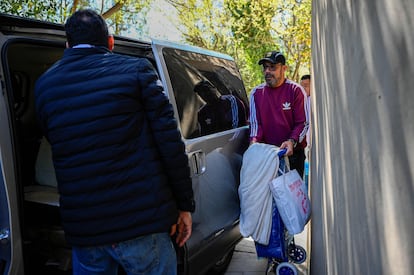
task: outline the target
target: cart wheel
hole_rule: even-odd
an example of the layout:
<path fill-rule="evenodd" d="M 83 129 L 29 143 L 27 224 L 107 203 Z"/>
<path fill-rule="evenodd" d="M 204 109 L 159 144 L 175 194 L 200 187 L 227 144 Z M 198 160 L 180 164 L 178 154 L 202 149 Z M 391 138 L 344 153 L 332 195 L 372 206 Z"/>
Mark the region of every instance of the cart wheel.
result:
<path fill-rule="evenodd" d="M 294 263 L 299 264 L 303 263 L 306 259 L 306 250 L 302 247 L 298 245 L 295 245 L 295 246 L 289 249 L 289 257 Z"/>
<path fill-rule="evenodd" d="M 276 269 L 276 275 L 296 275 L 299 273 L 294 265 L 287 262 L 282 262 L 284 263 L 279 264 Z"/>

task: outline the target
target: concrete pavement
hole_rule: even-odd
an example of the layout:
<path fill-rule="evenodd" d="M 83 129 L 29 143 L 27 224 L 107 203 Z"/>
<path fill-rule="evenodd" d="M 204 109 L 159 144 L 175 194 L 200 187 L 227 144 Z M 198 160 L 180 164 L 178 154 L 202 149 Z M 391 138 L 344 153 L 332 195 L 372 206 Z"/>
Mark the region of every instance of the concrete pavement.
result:
<path fill-rule="evenodd" d="M 267 259 L 263 258 L 258 258 L 256 252 L 254 242 L 251 238 L 244 238 L 236 247 L 232 260 L 225 274 L 226 275 L 262 275 L 266 274 Z M 307 254 L 307 258 L 305 262 L 301 264 L 295 264 L 298 270 L 298 275 L 308 275 L 308 269 L 310 261 L 310 221 L 306 226 L 304 231 L 301 234 L 295 235 L 295 243 L 305 248 Z"/>

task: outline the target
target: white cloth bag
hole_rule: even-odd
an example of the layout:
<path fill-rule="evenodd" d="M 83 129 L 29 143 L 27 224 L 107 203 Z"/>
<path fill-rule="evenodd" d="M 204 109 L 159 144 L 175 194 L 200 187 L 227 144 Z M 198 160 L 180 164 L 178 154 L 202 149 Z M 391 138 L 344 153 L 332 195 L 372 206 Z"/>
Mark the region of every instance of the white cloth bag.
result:
<path fill-rule="evenodd" d="M 311 212 L 311 204 L 307 193 L 307 189 L 305 184 L 296 170 L 292 170 L 287 172 L 272 180 L 269 184 L 272 194 L 274 198 L 280 215 L 286 228 L 291 235 L 294 235 L 302 232 L 310 218 Z"/>

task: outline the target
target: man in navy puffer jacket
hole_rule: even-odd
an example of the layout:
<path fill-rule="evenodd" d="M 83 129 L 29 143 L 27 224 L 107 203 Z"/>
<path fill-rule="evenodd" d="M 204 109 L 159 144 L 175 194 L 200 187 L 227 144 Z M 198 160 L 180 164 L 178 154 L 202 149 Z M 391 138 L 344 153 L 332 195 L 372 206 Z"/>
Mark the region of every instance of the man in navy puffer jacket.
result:
<path fill-rule="evenodd" d="M 175 235 L 177 244 L 181 247 L 191 235 L 191 213 L 195 208 L 187 155 L 173 115 L 173 109 L 149 60 L 112 54 L 113 37 L 108 35 L 107 25 L 101 16 L 90 10 L 79 10 L 66 21 L 67 47 L 62 58 L 37 80 L 35 91 L 36 110 L 42 130 L 52 146 L 53 158 L 60 196 L 60 208 L 63 226 L 67 240 L 73 247 L 73 262 L 74 274 L 116 274 L 119 263 L 128 274 L 176 274 L 176 254 L 169 235 Z"/>

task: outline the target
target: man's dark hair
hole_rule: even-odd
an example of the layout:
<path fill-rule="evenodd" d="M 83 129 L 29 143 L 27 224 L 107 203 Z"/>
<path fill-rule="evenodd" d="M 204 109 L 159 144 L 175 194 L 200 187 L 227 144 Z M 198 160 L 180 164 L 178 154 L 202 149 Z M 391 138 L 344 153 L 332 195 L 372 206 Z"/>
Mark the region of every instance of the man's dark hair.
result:
<path fill-rule="evenodd" d="M 108 29 L 107 25 L 105 21 L 99 14 L 94 11 L 90 9 L 85 9 L 76 11 L 73 15 L 68 18 L 65 25 L 65 29 L 69 46 L 71 47 L 75 46 L 79 44 L 90 44 L 96 46 L 103 46 L 108 47 Z"/>
<path fill-rule="evenodd" d="M 305 80 L 309 79 L 310 81 L 311 77 L 310 74 L 305 74 L 307 75 L 303 75 L 301 78 L 301 80 Z"/>

